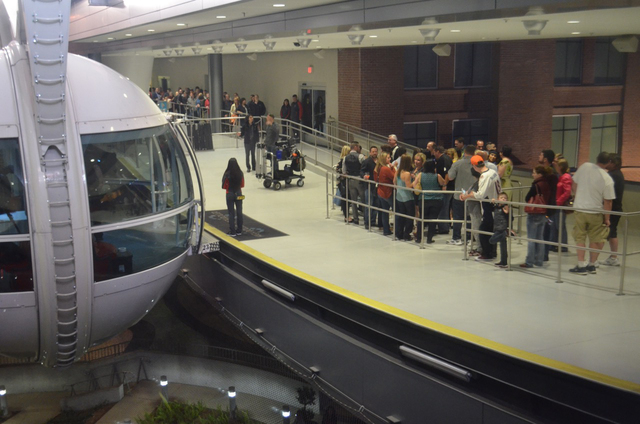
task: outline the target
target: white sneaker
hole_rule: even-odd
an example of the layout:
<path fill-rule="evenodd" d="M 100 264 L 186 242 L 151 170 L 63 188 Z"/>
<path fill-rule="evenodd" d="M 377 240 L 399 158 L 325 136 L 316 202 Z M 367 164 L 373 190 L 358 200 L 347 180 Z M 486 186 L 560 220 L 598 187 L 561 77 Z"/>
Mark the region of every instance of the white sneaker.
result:
<path fill-rule="evenodd" d="M 458 246 L 462 246 L 464 244 L 461 239 L 457 239 L 459 240 L 455 240 L 455 245 Z"/>
<path fill-rule="evenodd" d="M 603 265 L 612 266 L 620 266 L 620 262 L 618 258 L 614 258 L 610 256 L 606 260 L 602 262 Z"/>
<path fill-rule="evenodd" d="M 451 239 L 451 240 L 446 241 L 446 244 L 449 245 L 456 245 L 456 240 Z"/>

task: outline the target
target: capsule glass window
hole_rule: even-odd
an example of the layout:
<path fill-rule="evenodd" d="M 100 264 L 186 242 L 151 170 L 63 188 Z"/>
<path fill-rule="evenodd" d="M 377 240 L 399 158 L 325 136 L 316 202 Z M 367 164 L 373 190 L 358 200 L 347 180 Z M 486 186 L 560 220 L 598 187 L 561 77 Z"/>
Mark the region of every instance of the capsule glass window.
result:
<path fill-rule="evenodd" d="M 29 231 L 25 198 L 25 192 L 24 179 L 19 147 L 17 138 L 0 139 L 0 236 L 18 234 L 28 234 Z"/>
<path fill-rule="evenodd" d="M 167 211 L 193 201 L 193 187 L 186 159 L 174 133 L 168 124 L 160 127 L 120 132 L 83 135 L 82 142 L 90 211 L 92 226 L 116 223 Z"/>

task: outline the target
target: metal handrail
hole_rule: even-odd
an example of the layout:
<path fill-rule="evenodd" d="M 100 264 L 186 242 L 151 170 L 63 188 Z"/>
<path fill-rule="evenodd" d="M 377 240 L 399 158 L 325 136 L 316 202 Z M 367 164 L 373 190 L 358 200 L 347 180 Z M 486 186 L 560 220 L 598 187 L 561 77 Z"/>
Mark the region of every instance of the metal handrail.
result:
<path fill-rule="evenodd" d="M 587 252 L 594 252 L 619 255 L 623 258 L 620 267 L 621 270 L 619 288 L 617 295 L 625 295 L 624 290 L 624 285 L 626 270 L 626 257 L 640 254 L 640 250 L 628 252 L 628 218 L 633 217 L 640 216 L 640 211 L 628 212 L 609 211 L 602 209 L 587 209 L 564 206 L 548 205 L 544 205 L 544 208 L 558 210 L 559 212 L 559 225 L 558 232 L 561 233 L 563 224 L 562 215 L 565 211 L 616 215 L 621 216 L 624 220 L 624 227 L 622 252 L 614 252 L 610 250 L 592 248 L 562 243 L 562 238 L 558 236 L 558 241 L 554 242 L 536 239 L 515 235 L 509 236 L 509 240 L 513 239 L 547 245 L 556 246 L 557 248 L 558 259 L 557 278 L 556 283 L 563 283 L 562 278 L 562 247 L 573 248 Z M 511 235 L 512 225 L 511 214 L 512 206 L 525 207 L 531 204 L 524 202 L 502 201 L 499 203 L 509 205 L 509 225 L 508 230 Z M 494 233 L 480 230 L 467 229 L 465 224 L 465 231 L 475 234 L 491 235 Z M 490 199 L 476 199 L 472 197 L 465 199 L 465 219 L 467 214 L 467 201 L 486 202 Z M 508 246 L 508 270 L 512 270 L 511 261 L 511 244 L 509 241 Z M 463 260 L 468 260 L 468 250 L 465 242 Z"/>
<path fill-rule="evenodd" d="M 420 222 L 421 222 L 424 230 L 426 224 L 431 223 L 447 223 L 451 224 L 458 223 L 465 224 L 467 220 L 443 219 L 427 219 L 421 216 L 417 218 L 415 215 L 411 216 L 397 212 L 396 207 L 396 190 L 406 190 L 411 191 L 412 195 L 419 192 L 422 198 L 422 206 L 421 210 L 424 211 L 424 194 L 460 194 L 462 191 L 440 190 L 417 190 L 413 188 L 401 187 L 391 184 L 376 182 L 372 180 L 341 174 L 334 170 L 326 172 L 327 188 L 326 196 L 327 198 L 327 218 L 329 218 L 329 202 L 333 203 L 333 199 L 339 199 L 347 202 L 346 207 L 348 212 L 349 204 L 355 204 L 363 207 L 369 210 L 369 227 L 368 231 L 371 232 L 371 210 L 375 210 L 384 213 L 389 213 L 390 211 L 349 198 L 349 190 L 347 189 L 344 197 L 336 196 L 334 192 L 329 193 L 328 183 L 330 174 L 332 183 L 331 186 L 335 186 L 333 177 L 337 176 L 358 181 L 368 185 L 367 190 L 371 190 L 373 184 L 389 187 L 395 189 L 392 193 L 393 199 L 393 206 L 391 210 L 395 215 Z M 422 235 L 420 245 L 420 249 L 425 249 L 424 243 L 426 238 Z M 393 239 L 395 242 L 396 238 L 394 231 Z"/>
<path fill-rule="evenodd" d="M 339 121 L 335 118 L 329 116 L 326 122 L 328 128 L 334 129 L 338 131 L 344 131 L 347 135 L 347 140 L 350 140 L 349 134 L 352 134 L 366 140 L 367 151 L 373 143 L 384 144 L 388 141 L 388 137 L 383 135 Z M 398 141 L 399 146 L 409 149 L 417 149 L 417 146 L 404 142 Z"/>

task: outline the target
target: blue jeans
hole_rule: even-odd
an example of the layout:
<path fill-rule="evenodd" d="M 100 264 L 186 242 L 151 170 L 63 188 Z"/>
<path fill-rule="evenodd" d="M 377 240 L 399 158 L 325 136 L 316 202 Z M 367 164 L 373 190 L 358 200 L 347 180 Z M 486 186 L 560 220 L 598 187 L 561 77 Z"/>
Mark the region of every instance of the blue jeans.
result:
<path fill-rule="evenodd" d="M 543 236 L 545 225 L 547 221 L 545 214 L 529 214 L 527 217 L 527 237 L 531 239 L 543 240 Z M 527 255 L 525 261 L 526 264 L 531 266 L 535 265 L 538 266 L 542 266 L 545 252 L 545 245 L 530 241 L 528 242 Z"/>
<path fill-rule="evenodd" d="M 452 214 L 454 220 L 464 220 L 464 202 L 454 198 L 452 201 Z M 452 240 L 461 240 L 461 231 L 462 223 L 453 223 L 453 233 Z"/>
<path fill-rule="evenodd" d="M 389 212 L 381 212 L 381 215 L 383 227 L 383 235 L 391 235 L 390 227 L 389 222 Z M 381 209 L 387 211 L 392 209 L 392 205 L 393 197 L 386 199 L 382 197 L 378 197 Z"/>
<path fill-rule="evenodd" d="M 226 193 L 226 200 L 229 217 L 229 224 L 230 232 L 235 234 L 242 232 L 243 224 L 243 212 L 242 208 L 243 200 L 237 200 L 237 194 L 232 192 Z M 236 216 L 237 218 L 237 229 L 236 226 Z"/>
<path fill-rule="evenodd" d="M 450 211 L 453 194 L 444 194 L 442 201 L 442 207 L 437 218 L 437 219 L 450 220 Z M 438 223 L 438 230 L 440 234 L 447 234 L 450 229 L 450 223 Z"/>
<path fill-rule="evenodd" d="M 378 198 L 374 184 L 368 184 L 364 186 L 365 193 L 364 191 L 365 202 L 367 205 L 377 207 L 379 206 Z M 375 224 L 378 213 L 378 211 L 370 208 L 364 208 L 364 221 L 365 227 Z M 369 213 L 371 218 L 371 224 L 369 221 Z"/>

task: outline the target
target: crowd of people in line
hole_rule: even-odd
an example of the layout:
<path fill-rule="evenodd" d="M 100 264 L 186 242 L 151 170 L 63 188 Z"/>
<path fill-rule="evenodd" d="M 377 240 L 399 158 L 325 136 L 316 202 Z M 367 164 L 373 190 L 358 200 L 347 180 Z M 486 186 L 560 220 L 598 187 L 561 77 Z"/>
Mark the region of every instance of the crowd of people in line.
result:
<path fill-rule="evenodd" d="M 507 239 L 509 235 L 509 217 L 514 218 L 507 203 L 512 200 L 513 186 L 510 178 L 514 167 L 510 146 L 504 146 L 498 151 L 494 143 L 485 143 L 480 140 L 466 146 L 463 139 L 455 139 L 453 148 L 447 149 L 430 141 L 425 149 L 415 149 L 411 157 L 404 147 L 399 146 L 396 135 L 389 135 L 387 145 L 370 147 L 368 157 L 363 154 L 358 143 L 343 147 L 336 169 L 339 175 L 335 202 L 341 206 L 345 222 L 360 224 L 357 201 L 366 205 L 363 211 L 365 229 L 377 227 L 386 236 L 394 235 L 397 240 L 422 242 L 424 232 L 422 219 L 440 221 L 427 223 L 426 244 L 434 243 L 435 234 L 453 234 L 446 244 L 459 246 L 470 243 L 469 254 L 479 261 L 493 261 L 497 256 L 497 246 L 500 245 L 500 259 L 494 266 L 508 268 Z M 602 264 L 619 267 L 617 226 L 621 216 L 611 215 L 605 211 L 622 211 L 624 180 L 620 155 L 601 152 L 595 163 L 583 163 L 572 177 L 568 161 L 561 155 L 545 148 L 539 155 L 538 164 L 532 171 L 533 182 L 525 197 L 527 221 L 527 238 L 537 240 L 567 244 L 566 215 L 574 212 L 575 222 L 572 233 L 577 247 L 578 264 L 568 271 L 579 275 L 596 274 L 599 252 L 590 252 L 587 260 L 584 247 L 601 250 L 608 239 L 612 253 Z M 529 241 L 523 268 L 541 267 L 549 258 L 549 252 L 558 252 L 557 246 Z M 477 234 L 472 231 L 467 240 L 462 241 L 462 222 L 455 222 L 450 226 L 449 220 L 460 221 L 464 220 L 465 200 L 472 198 L 478 201 L 467 202 L 467 216 L 472 230 L 490 234 Z M 561 211 L 545 207 L 555 205 L 582 209 Z M 395 214 L 393 229 L 389 221 L 391 212 Z M 564 246 L 560 252 L 568 252 Z M 351 204 L 351 213 L 346 207 Z"/>
<path fill-rule="evenodd" d="M 170 88 L 165 90 L 160 87 L 149 87 L 149 97 L 162 109 L 169 112 L 184 114 L 190 117 L 210 118 L 211 104 L 210 93 L 197 86 L 193 89 L 187 87 L 184 91 L 181 87 L 174 93 Z M 280 118 L 311 128 L 322 131 L 326 116 L 326 105 L 323 97 L 319 95 L 312 105 L 311 94 L 305 94 L 302 101 L 298 100 L 298 95 L 294 93 L 290 99 L 284 99 L 279 112 Z M 267 117 L 266 105 L 260 99 L 258 94 L 251 94 L 249 100 L 235 93 L 232 99 L 229 93 L 224 92 L 221 101 L 222 117 L 226 117 L 230 120 L 224 124 L 228 130 L 239 125 L 239 117 Z"/>

